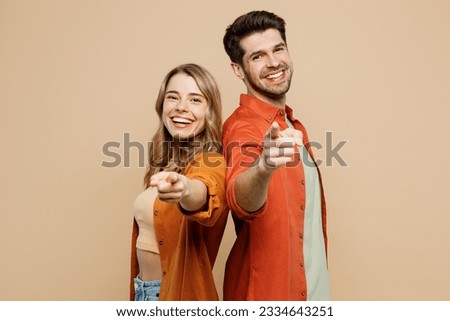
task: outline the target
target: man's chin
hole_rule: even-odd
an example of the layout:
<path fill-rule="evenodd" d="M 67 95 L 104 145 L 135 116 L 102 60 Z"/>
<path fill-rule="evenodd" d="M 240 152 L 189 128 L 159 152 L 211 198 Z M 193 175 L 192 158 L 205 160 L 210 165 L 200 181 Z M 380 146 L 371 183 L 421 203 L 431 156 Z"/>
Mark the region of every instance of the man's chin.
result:
<path fill-rule="evenodd" d="M 272 98 L 278 98 L 283 96 L 289 91 L 290 87 L 290 82 L 286 83 L 287 82 L 284 82 L 277 85 L 278 84 L 272 84 L 257 88 L 258 92 Z"/>
<path fill-rule="evenodd" d="M 276 99 L 283 98 L 288 91 L 289 90 L 289 86 L 288 88 L 276 90 L 267 90 L 269 89 L 263 90 L 259 90 L 258 92 L 262 95 L 263 95 L 272 99 Z"/>

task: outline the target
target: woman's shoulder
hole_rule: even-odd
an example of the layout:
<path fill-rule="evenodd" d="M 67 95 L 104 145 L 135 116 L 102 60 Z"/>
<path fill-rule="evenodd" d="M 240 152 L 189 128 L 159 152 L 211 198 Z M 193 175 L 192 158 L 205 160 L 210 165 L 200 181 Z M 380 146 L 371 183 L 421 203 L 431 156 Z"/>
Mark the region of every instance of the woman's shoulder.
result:
<path fill-rule="evenodd" d="M 224 157 L 221 153 L 215 152 L 203 152 L 197 154 L 186 168 L 186 172 L 192 171 L 196 169 L 211 170 L 219 169 L 220 170 L 226 167 L 226 162 Z"/>
<path fill-rule="evenodd" d="M 210 151 L 206 151 L 208 152 L 203 152 L 199 153 L 194 156 L 194 160 L 201 161 L 202 159 L 206 159 L 210 158 L 219 159 L 221 158 L 224 159 L 224 157 L 222 153 Z"/>

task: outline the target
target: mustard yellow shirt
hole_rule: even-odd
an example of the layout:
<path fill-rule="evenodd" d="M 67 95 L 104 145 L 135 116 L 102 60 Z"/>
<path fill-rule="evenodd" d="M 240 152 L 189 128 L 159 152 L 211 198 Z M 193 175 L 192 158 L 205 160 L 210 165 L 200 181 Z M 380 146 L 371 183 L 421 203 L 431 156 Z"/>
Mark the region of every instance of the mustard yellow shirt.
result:
<path fill-rule="evenodd" d="M 190 178 L 202 181 L 207 186 L 208 202 L 205 210 L 196 212 L 186 212 L 177 204 L 163 202 L 157 198 L 153 206 L 154 224 L 160 255 L 163 274 L 159 298 L 161 300 L 219 300 L 213 277 L 212 270 L 227 222 L 228 208 L 226 204 L 225 187 L 226 164 L 222 155 L 215 153 L 204 153 L 196 156 L 192 162 L 185 168 L 184 175 Z M 134 219 L 132 238 L 131 256 L 130 299 L 134 300 L 134 279 L 139 273 L 139 269 L 136 254 L 136 241 L 138 233 L 138 227 Z"/>

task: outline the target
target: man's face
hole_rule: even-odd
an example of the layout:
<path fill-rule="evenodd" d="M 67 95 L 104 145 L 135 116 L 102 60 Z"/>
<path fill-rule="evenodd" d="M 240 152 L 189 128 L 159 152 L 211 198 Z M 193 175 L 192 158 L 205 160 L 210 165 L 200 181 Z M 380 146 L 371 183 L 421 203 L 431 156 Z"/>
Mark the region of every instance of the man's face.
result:
<path fill-rule="evenodd" d="M 293 64 L 286 45 L 277 29 L 269 29 L 259 33 L 255 33 L 241 40 L 240 44 L 245 53 L 243 57 L 243 79 L 250 93 L 263 100 L 276 101 L 285 97 L 285 93 L 289 90 L 293 71 Z"/>

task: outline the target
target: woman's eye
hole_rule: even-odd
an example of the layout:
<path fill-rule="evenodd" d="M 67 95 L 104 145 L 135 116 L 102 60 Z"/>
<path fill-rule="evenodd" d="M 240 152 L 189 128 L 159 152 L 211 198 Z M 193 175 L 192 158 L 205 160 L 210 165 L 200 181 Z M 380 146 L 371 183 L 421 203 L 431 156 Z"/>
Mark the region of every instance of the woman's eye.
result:
<path fill-rule="evenodd" d="M 171 100 L 176 100 L 179 98 L 177 96 L 173 95 L 168 95 L 167 94 L 166 99 Z"/>
<path fill-rule="evenodd" d="M 204 100 L 205 102 L 204 97 L 199 96 L 195 95 L 196 96 L 192 96 L 190 100 L 192 103 L 199 104 L 204 102 Z"/>

